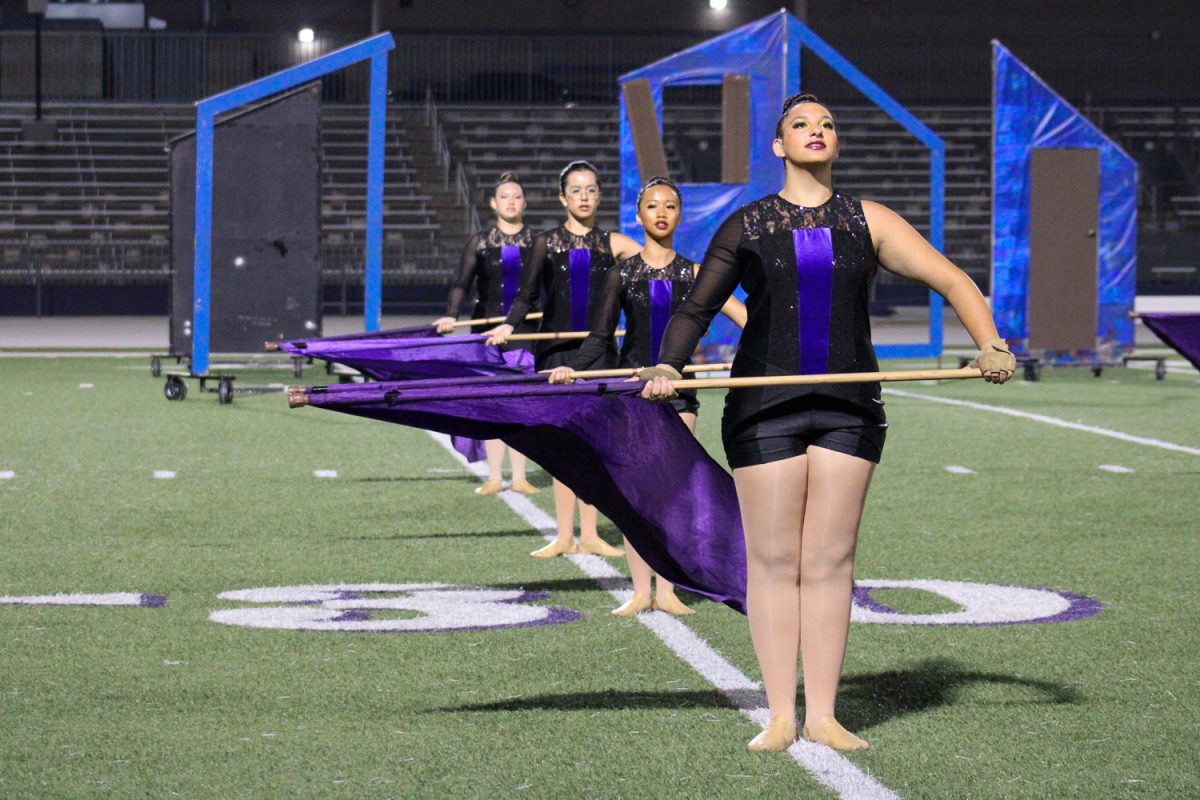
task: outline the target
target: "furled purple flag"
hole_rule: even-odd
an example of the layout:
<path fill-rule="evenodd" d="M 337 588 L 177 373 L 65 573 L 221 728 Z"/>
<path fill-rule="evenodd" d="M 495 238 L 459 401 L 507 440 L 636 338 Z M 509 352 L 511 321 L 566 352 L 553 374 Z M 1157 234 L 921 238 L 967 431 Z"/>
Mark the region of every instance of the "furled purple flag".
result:
<path fill-rule="evenodd" d="M 1180 353 L 1196 368 L 1200 370 L 1200 313 L 1143 313 L 1139 315 L 1143 323 L 1165 343 Z"/>
<path fill-rule="evenodd" d="M 709 456 L 668 404 L 652 404 L 638 397 L 642 383 L 618 381 L 583 381 L 564 386 L 513 379 L 502 382 L 441 381 L 393 382 L 312 388 L 307 397 L 311 406 L 477 439 L 499 438 L 532 459 L 612 520 L 648 564 L 668 581 L 744 612 L 746 581 L 746 560 L 737 498 L 731 476 Z"/>

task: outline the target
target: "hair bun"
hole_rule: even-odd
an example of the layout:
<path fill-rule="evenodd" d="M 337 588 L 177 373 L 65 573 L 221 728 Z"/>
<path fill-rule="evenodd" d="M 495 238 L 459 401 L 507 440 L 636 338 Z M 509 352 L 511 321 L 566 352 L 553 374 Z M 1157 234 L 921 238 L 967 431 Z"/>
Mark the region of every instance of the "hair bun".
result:
<path fill-rule="evenodd" d="M 507 171 L 502 173 L 501 173 L 497 181 L 497 186 L 510 182 L 520 184 L 520 180 L 518 174 L 512 171 Z"/>

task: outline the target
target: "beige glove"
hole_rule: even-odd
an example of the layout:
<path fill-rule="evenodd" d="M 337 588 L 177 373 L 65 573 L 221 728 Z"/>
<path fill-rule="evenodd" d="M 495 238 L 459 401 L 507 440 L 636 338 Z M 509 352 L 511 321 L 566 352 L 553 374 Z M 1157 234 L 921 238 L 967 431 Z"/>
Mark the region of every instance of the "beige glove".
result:
<path fill-rule="evenodd" d="M 636 373 L 636 379 L 646 382 L 641 395 L 645 399 L 657 402 L 662 402 L 678 396 L 671 382 L 682 379 L 682 375 L 672 367 L 662 364 L 653 367 L 643 368 Z"/>
<path fill-rule="evenodd" d="M 969 366 L 980 369 L 988 382 L 1001 383 L 1006 382 L 1014 374 L 1016 367 L 1016 361 L 1005 340 L 1001 338 L 996 338 L 985 343 L 975 358 L 970 362 Z"/>
<path fill-rule="evenodd" d="M 646 367 L 637 371 L 636 376 L 639 380 L 648 382 L 657 377 L 665 377 L 670 380 L 680 380 L 683 375 L 671 367 L 664 364 L 660 364 L 654 367 Z"/>

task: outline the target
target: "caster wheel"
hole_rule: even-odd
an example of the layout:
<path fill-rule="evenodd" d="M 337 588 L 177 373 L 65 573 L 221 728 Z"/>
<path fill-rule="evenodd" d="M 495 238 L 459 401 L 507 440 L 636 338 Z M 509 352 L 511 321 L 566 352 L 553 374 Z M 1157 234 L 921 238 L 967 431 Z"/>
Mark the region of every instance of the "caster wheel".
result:
<path fill-rule="evenodd" d="M 151 365 L 150 369 L 153 377 L 159 377 L 161 374 L 161 360 L 158 356 L 151 357 Z"/>
<path fill-rule="evenodd" d="M 959 368 L 962 369 L 968 367 L 971 359 L 964 357 L 960 357 L 958 361 Z"/>
<path fill-rule="evenodd" d="M 1030 361 L 1025 363 L 1024 368 L 1024 378 L 1026 381 L 1035 382 L 1039 380 L 1041 371 L 1040 364 L 1036 362 Z"/>
<path fill-rule="evenodd" d="M 1094 377 L 1101 377 L 1103 371 L 1103 367 L 1099 366 L 1093 366 L 1092 369 L 1092 373 Z"/>
<path fill-rule="evenodd" d="M 187 394 L 187 383 L 177 376 L 169 376 L 164 386 L 164 395 L 168 401 L 181 401 L 185 399 Z"/>
<path fill-rule="evenodd" d="M 221 379 L 218 383 L 218 387 L 217 392 L 219 404 L 232 404 L 234 397 L 232 382 L 226 379 Z"/>
<path fill-rule="evenodd" d="M 293 377 L 300 378 L 303 374 L 304 364 L 302 359 L 293 359 L 292 364 Z"/>
<path fill-rule="evenodd" d="M 1157 380 L 1164 380 L 1167 372 L 1164 360 L 1157 360 L 1155 368 L 1155 376 Z"/>

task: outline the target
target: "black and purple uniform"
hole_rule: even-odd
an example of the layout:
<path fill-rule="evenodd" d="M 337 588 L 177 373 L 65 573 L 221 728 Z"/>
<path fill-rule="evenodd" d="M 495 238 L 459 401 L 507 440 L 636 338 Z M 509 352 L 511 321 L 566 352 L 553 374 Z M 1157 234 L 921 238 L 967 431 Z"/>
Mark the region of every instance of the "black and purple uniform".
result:
<path fill-rule="evenodd" d="M 625 317 L 625 332 L 619 354 L 619 367 L 636 369 L 658 363 L 662 339 L 670 318 L 690 292 L 695 280 L 695 263 L 679 254 L 666 267 L 656 268 L 649 265 L 637 254 L 612 266 L 605 278 L 594 319 L 596 325 L 568 366 L 577 370 L 584 369 L 580 365 L 594 363 L 602 356 L 606 343 L 613 340 L 622 311 Z M 697 413 L 699 405 L 695 392 L 683 391 L 671 404 L 680 413 Z"/>
<path fill-rule="evenodd" d="M 836 192 L 825 204 L 810 208 L 796 205 L 774 194 L 744 206 L 725 221 L 714 235 L 690 295 L 672 318 L 664 336 L 660 361 L 681 370 L 709 323 L 739 283 L 745 288 L 748 318 L 731 371 L 733 377 L 749 377 L 877 371 L 868 313 L 869 287 L 879 265 L 860 201 Z M 721 434 L 730 466 L 736 468 L 798 456 L 814 445 L 878 462 L 887 425 L 878 382 L 811 386 L 778 386 L 731 389 L 727 396 Z"/>
<path fill-rule="evenodd" d="M 515 328 L 540 300 L 543 314 L 539 332 L 591 331 L 592 318 L 605 276 L 614 261 L 607 231 L 596 228 L 583 235 L 572 234 L 562 225 L 538 236 L 534 241 L 529 259 L 522 272 L 520 287 L 505 322 Z M 535 353 L 537 370 L 549 369 L 571 362 L 582 343 L 581 339 L 539 341 Z M 585 369 L 610 369 L 616 362 L 616 343 L 610 340 L 603 353 Z"/>

